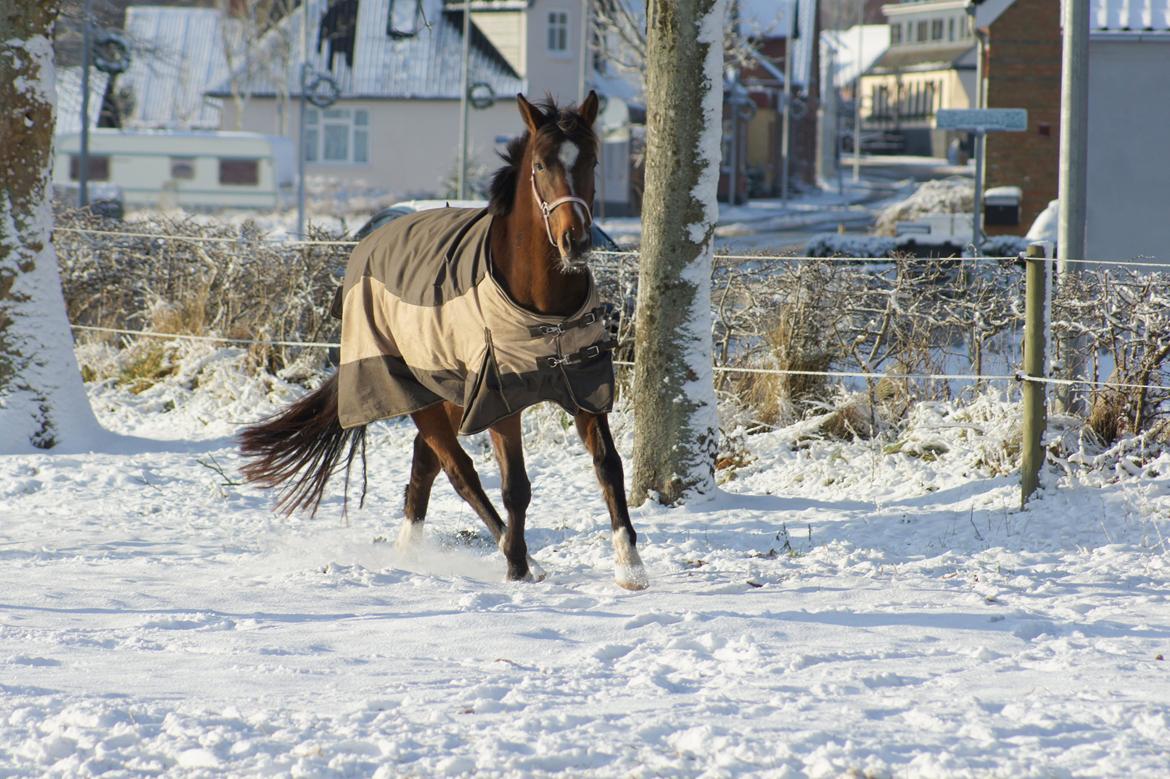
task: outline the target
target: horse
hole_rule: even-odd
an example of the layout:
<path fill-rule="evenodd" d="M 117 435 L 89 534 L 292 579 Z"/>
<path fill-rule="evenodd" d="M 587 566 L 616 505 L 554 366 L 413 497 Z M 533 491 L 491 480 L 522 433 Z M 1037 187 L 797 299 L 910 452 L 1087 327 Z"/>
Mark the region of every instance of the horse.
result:
<path fill-rule="evenodd" d="M 532 404 L 552 400 L 572 414 L 577 432 L 590 455 L 611 522 L 616 584 L 634 591 L 649 586 L 627 505 L 623 466 L 608 423 L 613 391 L 612 341 L 598 340 L 604 327 L 589 266 L 597 139 L 592 128 L 599 105 L 593 91 L 578 106 L 560 107 L 551 99 L 538 105 L 516 95 L 524 130 L 500 155 L 505 164 L 492 177 L 487 210 L 439 209 L 400 217 L 368 235 L 351 253 L 341 296 L 342 341 L 340 366 L 320 387 L 270 417 L 242 430 L 239 443 L 247 464 L 240 470 L 248 481 L 279 490 L 277 509 L 317 511 L 328 479 L 344 464 L 347 489 L 352 461 L 360 451 L 364 470 L 366 426 L 375 419 L 409 415 L 417 429 L 398 542 L 404 548 L 420 542 L 433 484 L 440 470 L 485 524 L 507 562 L 507 581 L 540 581 L 546 575 L 526 549 L 525 522 L 532 495 L 524 460 L 521 415 Z M 457 436 L 487 428 L 500 470 L 506 525 L 484 490 L 473 463 Z M 430 310 L 432 318 L 422 325 L 402 318 Z M 502 343 L 505 332 L 516 342 Z"/>

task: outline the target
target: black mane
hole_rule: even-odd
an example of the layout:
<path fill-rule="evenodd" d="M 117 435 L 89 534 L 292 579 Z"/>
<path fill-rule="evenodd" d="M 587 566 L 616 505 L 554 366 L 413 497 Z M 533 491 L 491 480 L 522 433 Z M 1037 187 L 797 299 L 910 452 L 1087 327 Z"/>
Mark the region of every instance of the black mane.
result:
<path fill-rule="evenodd" d="M 548 97 L 544 102 L 535 104 L 545 118 L 537 134 L 537 142 L 559 143 L 566 139 L 575 143 L 583 150 L 596 150 L 597 138 L 591 127 L 585 125 L 576 108 L 564 109 L 558 107 L 552 98 Z M 517 186 L 521 176 L 520 169 L 531 134 L 526 130 L 523 134 L 510 140 L 505 151 L 499 155 L 505 164 L 493 174 L 489 190 L 489 212 L 496 216 L 505 216 L 510 213 L 515 199 Z"/>

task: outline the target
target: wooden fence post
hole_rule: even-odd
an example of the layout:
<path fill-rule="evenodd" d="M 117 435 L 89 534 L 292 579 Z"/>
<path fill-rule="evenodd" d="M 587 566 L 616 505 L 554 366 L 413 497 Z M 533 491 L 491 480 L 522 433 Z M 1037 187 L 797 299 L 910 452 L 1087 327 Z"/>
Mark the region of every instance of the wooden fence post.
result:
<path fill-rule="evenodd" d="M 1046 345 L 1045 326 L 1046 277 L 1052 245 L 1044 241 L 1029 244 L 1026 254 L 1025 322 L 1023 364 L 1023 373 L 1027 376 L 1044 377 Z M 1042 440 L 1046 425 L 1046 383 L 1025 379 L 1023 386 L 1023 422 L 1020 479 L 1022 509 L 1038 486 L 1040 468 L 1044 460 Z"/>

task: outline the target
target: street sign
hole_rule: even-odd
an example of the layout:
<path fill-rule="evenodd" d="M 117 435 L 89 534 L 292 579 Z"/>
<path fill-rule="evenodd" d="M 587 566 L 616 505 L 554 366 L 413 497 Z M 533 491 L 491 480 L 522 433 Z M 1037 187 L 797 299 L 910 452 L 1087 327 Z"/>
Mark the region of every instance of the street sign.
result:
<path fill-rule="evenodd" d="M 1027 130 L 1028 117 L 1026 109 L 945 109 L 936 111 L 936 128 L 962 131 L 983 132 L 1005 131 L 1018 132 Z"/>

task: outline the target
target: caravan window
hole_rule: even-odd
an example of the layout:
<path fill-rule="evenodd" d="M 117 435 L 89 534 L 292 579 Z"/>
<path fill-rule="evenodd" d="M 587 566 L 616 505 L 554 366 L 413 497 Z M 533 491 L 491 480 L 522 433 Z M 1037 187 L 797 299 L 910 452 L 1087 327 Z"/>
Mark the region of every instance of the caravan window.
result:
<path fill-rule="evenodd" d="M 108 181 L 110 177 L 109 157 L 89 154 L 87 157 L 88 181 Z M 81 162 L 79 155 L 70 155 L 70 180 L 79 182 Z"/>
<path fill-rule="evenodd" d="M 195 178 L 195 162 L 194 158 L 186 157 L 170 157 L 171 178 L 178 180 L 190 180 Z"/>
<path fill-rule="evenodd" d="M 259 160 L 253 159 L 219 159 L 219 183 L 225 185 L 255 186 L 259 184 Z"/>

